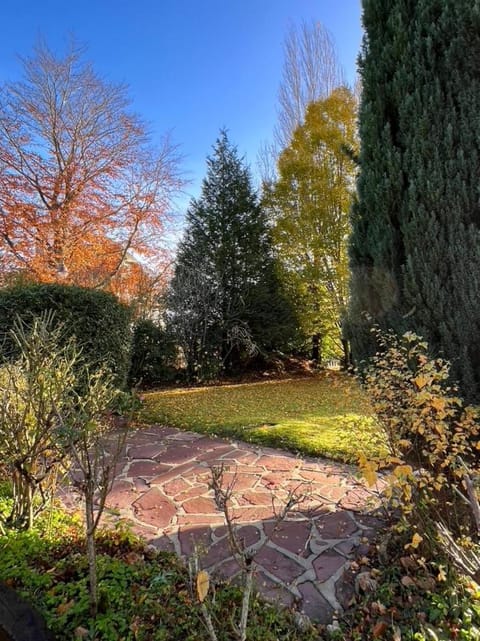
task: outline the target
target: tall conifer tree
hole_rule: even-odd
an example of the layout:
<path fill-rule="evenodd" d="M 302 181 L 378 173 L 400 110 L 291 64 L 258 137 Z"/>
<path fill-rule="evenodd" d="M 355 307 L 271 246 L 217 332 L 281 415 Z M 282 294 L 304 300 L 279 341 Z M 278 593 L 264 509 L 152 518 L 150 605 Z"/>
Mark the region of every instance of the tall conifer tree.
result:
<path fill-rule="evenodd" d="M 192 201 L 186 215 L 186 230 L 179 248 L 170 297 L 170 306 L 175 327 L 182 326 L 187 318 L 195 328 L 190 332 L 193 361 L 198 360 L 197 369 L 204 370 L 202 377 L 213 375 L 212 363 L 228 371 L 238 366 L 244 355 L 282 347 L 294 326 L 294 318 L 281 291 L 275 270 L 267 218 L 252 187 L 249 171 L 228 139 L 226 132 L 222 131 L 214 147 L 214 154 L 207 159 L 207 174 L 203 182 L 201 196 Z M 208 362 L 210 371 L 204 369 Z"/>
<path fill-rule="evenodd" d="M 362 312 L 367 312 L 374 321 L 399 331 L 414 329 L 429 341 L 434 352 L 450 359 L 453 364 L 453 375 L 460 380 L 464 395 L 471 398 L 478 396 L 480 377 L 480 210 L 479 186 L 480 146 L 480 3 L 466 0 L 363 0 L 365 36 L 360 61 L 363 89 L 360 117 L 361 152 L 357 202 L 353 209 L 353 231 L 351 247 L 352 291 L 350 323 L 354 352 L 357 361 L 369 355 L 371 348 L 367 332 L 370 321 L 361 321 Z"/>

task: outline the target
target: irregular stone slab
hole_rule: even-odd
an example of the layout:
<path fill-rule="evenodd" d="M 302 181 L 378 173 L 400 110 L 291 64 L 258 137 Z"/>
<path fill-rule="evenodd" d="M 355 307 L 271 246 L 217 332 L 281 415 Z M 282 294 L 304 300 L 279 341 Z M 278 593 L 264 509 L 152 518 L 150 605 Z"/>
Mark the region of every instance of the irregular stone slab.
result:
<path fill-rule="evenodd" d="M 256 506 L 254 507 L 240 507 L 232 509 L 233 517 L 239 522 L 249 522 L 251 523 L 259 521 L 268 520 L 275 516 L 274 511 L 272 507 L 266 507 Z"/>
<path fill-rule="evenodd" d="M 251 525 L 244 525 L 246 526 L 236 527 L 236 534 L 239 541 L 243 544 L 244 548 L 247 548 L 258 543 L 261 538 L 261 532 L 259 527 Z"/>
<path fill-rule="evenodd" d="M 247 491 L 240 496 L 238 500 L 239 505 L 268 506 L 272 504 L 272 495 L 270 492 L 262 491 Z"/>
<path fill-rule="evenodd" d="M 150 544 L 154 546 L 157 550 L 168 552 L 175 552 L 175 547 L 171 539 L 167 536 L 162 536 L 160 537 L 154 538 L 150 540 Z"/>
<path fill-rule="evenodd" d="M 301 521 L 297 522 L 286 522 L 279 524 L 276 528 L 274 523 L 267 523 L 264 527 L 265 533 L 274 544 L 302 557 L 308 557 L 310 554 L 309 543 L 311 535 L 312 524 L 308 521 Z"/>
<path fill-rule="evenodd" d="M 302 463 L 296 458 L 284 456 L 275 456 L 263 456 L 257 461 L 257 465 L 265 466 L 265 469 L 272 471 L 290 471 L 299 466 Z"/>
<path fill-rule="evenodd" d="M 178 478 L 171 481 L 165 483 L 162 488 L 164 493 L 169 496 L 174 496 L 186 490 L 191 488 L 190 484 L 182 478 Z"/>
<path fill-rule="evenodd" d="M 233 491 L 237 492 L 241 490 L 250 489 L 254 487 L 258 482 L 258 476 L 253 474 L 243 474 L 232 472 L 224 472 L 222 479 L 222 487 L 226 488 L 233 485 Z"/>
<path fill-rule="evenodd" d="M 211 465 L 215 465 L 220 466 L 222 463 L 225 464 L 224 459 L 223 461 L 222 456 L 226 456 L 230 457 L 235 454 L 235 449 L 228 445 L 224 446 L 218 446 L 206 452 L 200 453 L 198 457 L 198 461 L 208 462 Z M 199 446 L 201 446 L 202 441 L 198 441 Z"/>
<path fill-rule="evenodd" d="M 128 477 L 138 477 L 151 478 L 157 475 L 170 469 L 169 466 L 152 461 L 149 460 L 133 461 L 128 470 Z"/>
<path fill-rule="evenodd" d="M 195 528 L 191 527 L 181 527 L 178 532 L 178 537 L 180 545 L 181 554 L 188 558 L 190 556 L 195 552 L 196 548 L 202 559 L 206 553 L 207 553 L 212 541 L 211 532 L 211 528 L 203 526 Z"/>
<path fill-rule="evenodd" d="M 132 459 L 153 459 L 165 450 L 165 446 L 161 443 L 156 443 L 152 438 L 152 441 L 140 446 L 136 447 L 132 447 L 128 448 L 128 456 Z"/>
<path fill-rule="evenodd" d="M 224 519 L 222 515 L 208 514 L 177 514 L 177 525 L 188 525 L 186 526 L 201 524 L 221 525 L 224 523 Z"/>
<path fill-rule="evenodd" d="M 138 429 L 134 434 L 135 440 L 138 440 L 142 438 L 142 436 L 146 438 L 150 436 L 154 436 L 158 439 L 162 439 L 167 438 L 173 436 L 177 436 L 185 433 L 178 429 L 164 426 L 151 425 L 144 428 Z"/>
<path fill-rule="evenodd" d="M 322 517 L 316 523 L 319 534 L 322 538 L 335 539 L 345 538 L 358 530 L 357 526 L 351 518 L 344 512 L 335 512 Z"/>
<path fill-rule="evenodd" d="M 213 574 L 218 577 L 222 579 L 228 580 L 232 580 L 236 577 L 241 574 L 241 569 L 237 561 L 233 558 L 230 558 L 215 567 Z"/>
<path fill-rule="evenodd" d="M 197 445 L 179 445 L 181 446 L 176 445 L 169 445 L 165 451 L 158 455 L 157 459 L 161 460 L 162 464 L 179 465 L 192 461 L 198 457 L 200 451 L 201 451 Z M 199 443 L 200 441 L 195 442 Z"/>
<path fill-rule="evenodd" d="M 191 514 L 205 514 L 214 513 L 216 510 L 215 502 L 211 498 L 203 497 L 199 497 L 191 499 L 184 502 L 182 506 L 186 513 Z"/>
<path fill-rule="evenodd" d="M 158 528 L 163 528 L 170 524 L 171 521 L 176 514 L 176 508 L 172 501 L 157 488 L 152 488 L 133 503 L 133 508 L 138 520 L 144 523 L 156 526 Z"/>
<path fill-rule="evenodd" d="M 194 462 L 190 462 L 182 465 L 174 466 L 168 466 L 166 471 L 153 478 L 150 482 L 151 485 L 159 485 L 164 483 L 174 478 L 182 476 L 187 476 L 187 472 L 190 472 L 195 466 Z"/>
<path fill-rule="evenodd" d="M 326 581 L 337 572 L 340 568 L 346 564 L 345 558 L 333 552 L 328 552 L 320 555 L 313 561 L 313 564 L 318 582 L 321 583 Z"/>
<path fill-rule="evenodd" d="M 303 574 L 306 569 L 291 559 L 280 554 L 274 549 L 267 545 L 261 549 L 255 558 L 255 562 L 270 574 L 276 577 L 281 582 L 288 584 L 296 578 Z"/>
<path fill-rule="evenodd" d="M 134 485 L 128 481 L 119 480 L 114 482 L 111 490 L 108 495 L 105 503 L 108 508 L 125 508 L 130 507 L 133 502 L 138 498 L 138 494 L 135 490 Z"/>
<path fill-rule="evenodd" d="M 304 613 L 311 618 L 323 624 L 330 623 L 335 612 L 333 608 L 323 596 L 321 595 L 312 582 L 308 581 L 300 584 L 297 587 L 302 597 L 301 608 Z"/>
<path fill-rule="evenodd" d="M 202 438 L 202 435 L 193 432 L 189 432 L 177 430 L 176 433 L 172 434 L 168 436 L 168 440 L 173 441 L 180 441 L 189 442 L 197 440 Z"/>
<path fill-rule="evenodd" d="M 209 492 L 209 487 L 205 484 L 198 484 L 175 496 L 175 501 L 180 504 L 189 499 L 199 497 Z"/>
<path fill-rule="evenodd" d="M 201 559 L 201 563 L 202 567 L 207 569 L 219 564 L 229 558 L 234 557 L 234 554 L 231 547 L 230 542 L 228 537 L 224 537 L 224 538 L 210 546 L 206 554 Z"/>
<path fill-rule="evenodd" d="M 263 485 L 268 489 L 272 490 L 283 486 L 283 484 L 289 480 L 289 475 L 286 473 L 281 473 L 277 472 L 275 473 L 267 473 L 262 475 L 260 482 Z"/>
<path fill-rule="evenodd" d="M 295 598 L 291 591 L 279 583 L 275 582 L 262 571 L 257 571 L 255 578 L 255 585 L 261 593 L 263 597 L 270 601 L 278 604 L 284 607 L 292 607 L 294 603 Z"/>

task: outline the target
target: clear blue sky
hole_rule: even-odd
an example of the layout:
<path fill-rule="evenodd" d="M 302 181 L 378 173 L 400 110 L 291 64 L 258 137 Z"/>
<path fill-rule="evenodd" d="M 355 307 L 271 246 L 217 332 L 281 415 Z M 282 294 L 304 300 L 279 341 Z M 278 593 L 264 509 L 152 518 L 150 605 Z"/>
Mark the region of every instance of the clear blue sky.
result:
<path fill-rule="evenodd" d="M 349 82 L 354 80 L 356 58 L 361 41 L 360 0 L 2 0 L 0 5 L 0 81 L 17 79 L 21 71 L 17 55 L 27 55 L 38 38 L 43 37 L 52 49 L 62 52 L 70 34 L 88 47 L 87 55 L 99 73 L 111 81 L 128 83 L 135 111 L 150 123 L 154 137 L 169 129 L 185 157 L 184 170 L 192 182 L 186 191 L 196 195 L 205 170 L 205 159 L 221 127 L 226 127 L 232 140 L 254 169 L 260 143 L 271 136 L 276 119 L 277 93 L 282 67 L 282 44 L 289 22 L 317 19 L 333 33 Z"/>

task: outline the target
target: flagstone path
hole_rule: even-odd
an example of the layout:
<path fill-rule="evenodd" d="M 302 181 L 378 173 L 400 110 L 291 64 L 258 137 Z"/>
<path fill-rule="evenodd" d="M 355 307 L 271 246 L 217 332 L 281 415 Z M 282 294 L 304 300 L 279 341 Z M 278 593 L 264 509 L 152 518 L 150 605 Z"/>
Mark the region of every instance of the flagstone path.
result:
<path fill-rule="evenodd" d="M 133 523 L 133 528 L 158 549 L 174 551 L 183 557 L 189 557 L 197 549 L 202 567 L 213 574 L 230 579 L 241 571 L 230 549 L 223 515 L 216 507 L 210 487 L 211 466 L 224 465 L 224 484 L 234 483 L 232 508 L 239 536 L 250 550 L 260 548 L 256 556 L 256 586 L 263 595 L 288 606 L 294 605 L 309 616 L 321 622 L 329 622 L 336 611 L 342 611 L 353 595 L 352 577 L 347 571 L 353 558 L 364 553 L 382 522 L 368 513 L 369 492 L 354 476 L 355 468 L 319 459 L 297 457 L 288 453 L 159 426 L 151 426 L 136 431 L 129 436 L 123 458 L 118 462 L 117 475 L 106 506 L 117 510 L 120 516 Z M 275 517 L 291 492 L 305 499 L 294 507 L 277 529 Z"/>

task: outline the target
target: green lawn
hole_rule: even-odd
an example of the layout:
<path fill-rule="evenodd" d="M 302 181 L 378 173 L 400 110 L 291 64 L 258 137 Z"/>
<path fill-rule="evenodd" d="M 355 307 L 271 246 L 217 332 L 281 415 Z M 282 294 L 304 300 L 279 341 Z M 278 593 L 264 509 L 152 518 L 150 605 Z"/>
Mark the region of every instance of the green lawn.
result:
<path fill-rule="evenodd" d="M 224 436 L 316 456 L 323 456 L 347 462 L 356 462 L 359 451 L 363 451 L 370 456 L 378 454 L 384 449 L 373 420 L 363 391 L 352 378 L 339 373 L 328 372 L 313 378 L 294 379 L 194 388 L 182 388 L 146 393 L 144 397 L 144 405 L 139 417 L 143 422 L 164 424 L 215 435 Z"/>

